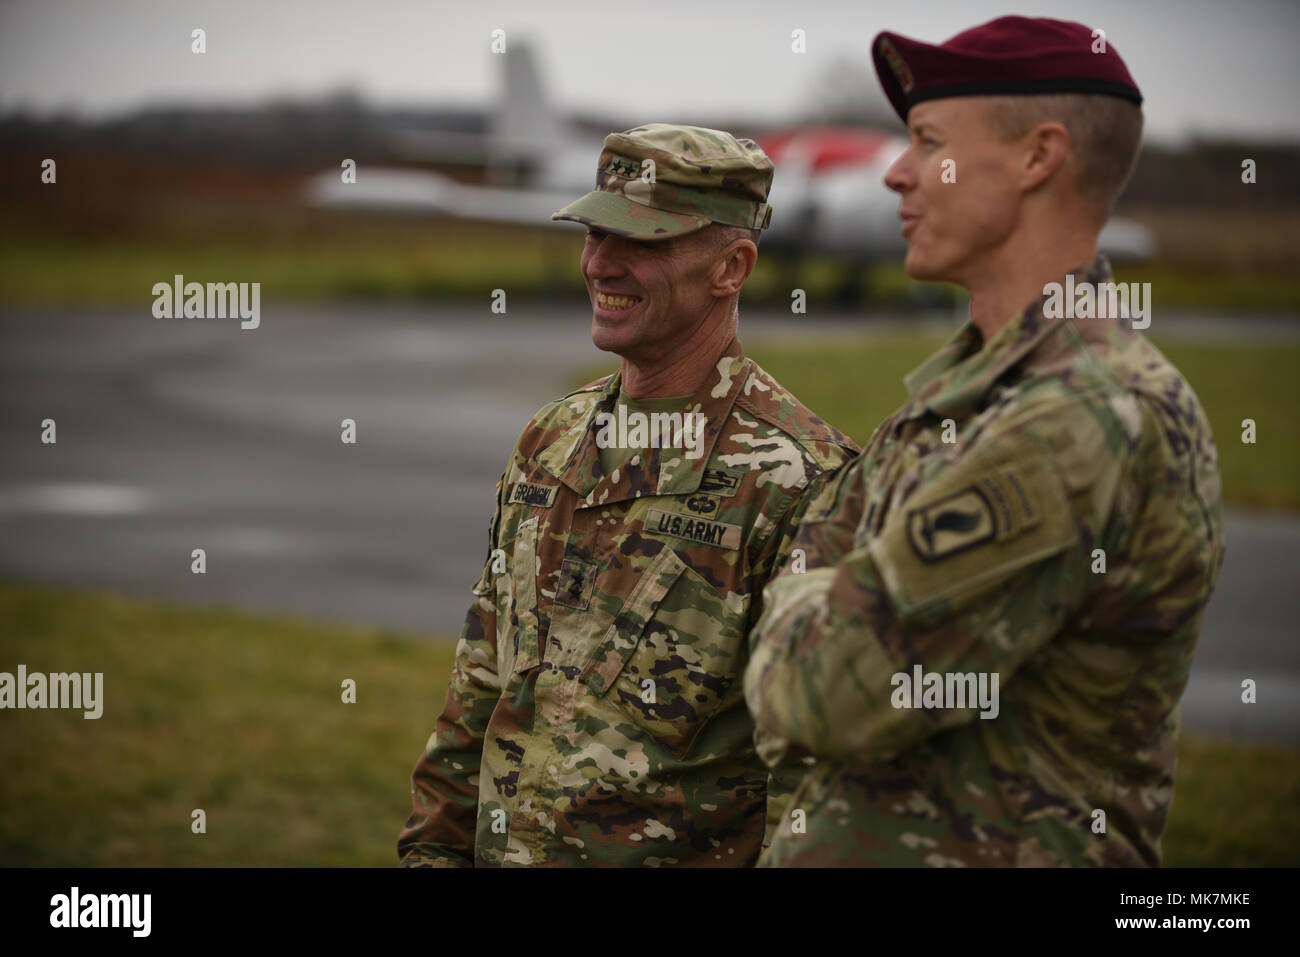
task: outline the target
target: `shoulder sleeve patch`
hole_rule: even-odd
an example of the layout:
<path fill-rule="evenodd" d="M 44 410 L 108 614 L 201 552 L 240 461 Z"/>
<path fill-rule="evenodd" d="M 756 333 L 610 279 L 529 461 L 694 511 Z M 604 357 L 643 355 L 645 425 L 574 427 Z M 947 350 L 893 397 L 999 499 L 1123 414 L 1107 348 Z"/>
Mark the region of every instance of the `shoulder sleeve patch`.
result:
<path fill-rule="evenodd" d="M 1063 551 L 1078 541 L 1078 528 L 1063 484 L 1045 452 L 1030 435 L 1019 433 L 998 438 L 988 450 L 954 464 L 920 489 L 894 511 L 868 547 L 898 610 L 904 615 L 964 607 L 1027 566 Z"/>

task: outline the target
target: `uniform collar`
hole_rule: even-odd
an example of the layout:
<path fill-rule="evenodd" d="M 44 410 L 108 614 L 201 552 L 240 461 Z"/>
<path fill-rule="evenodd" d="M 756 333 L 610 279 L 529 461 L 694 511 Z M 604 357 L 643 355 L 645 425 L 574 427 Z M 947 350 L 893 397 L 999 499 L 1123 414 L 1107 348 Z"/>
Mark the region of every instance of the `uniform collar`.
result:
<path fill-rule="evenodd" d="M 606 381 L 590 410 L 535 457 L 537 463 L 583 498 L 583 505 L 607 504 L 643 496 L 684 494 L 695 491 L 702 481 L 704 470 L 735 403 L 752 371 L 752 362 L 745 357 L 739 338 L 733 338 L 726 351 L 684 407 L 683 412 L 700 411 L 705 417 L 704 433 L 700 441 L 701 455 L 691 460 L 682 448 L 642 449 L 639 464 L 616 469 L 617 480 L 600 472 L 596 418 L 602 413 L 615 413 L 621 382 L 621 372 L 615 372 Z"/>
<path fill-rule="evenodd" d="M 1044 296 L 1030 304 L 980 349 L 980 332 L 969 319 L 943 347 L 904 378 L 910 397 L 898 421 L 902 422 L 928 411 L 941 416 L 962 415 L 974 408 L 1001 377 L 1028 357 L 1066 322 L 1069 318 L 1047 319 L 1042 312 L 1048 297 Z M 1076 285 L 1083 282 L 1100 283 L 1111 280 L 1110 263 L 1104 255 L 1099 255 L 1091 263 L 1070 271 Z"/>

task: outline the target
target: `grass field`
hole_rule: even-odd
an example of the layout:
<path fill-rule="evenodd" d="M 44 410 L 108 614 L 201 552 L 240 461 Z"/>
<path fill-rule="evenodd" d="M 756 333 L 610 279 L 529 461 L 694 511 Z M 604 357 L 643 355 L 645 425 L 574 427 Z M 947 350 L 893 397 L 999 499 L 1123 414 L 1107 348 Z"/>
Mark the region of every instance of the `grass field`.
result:
<path fill-rule="evenodd" d="M 395 837 L 408 812 L 408 775 L 441 707 L 451 660 L 451 644 L 416 637 L 138 601 L 101 593 L 0 584 L 0 670 L 13 672 L 21 662 L 32 672 L 103 671 L 105 705 L 99 721 L 68 711 L 8 711 L 0 715 L 0 865 L 141 866 L 382 866 L 396 863 Z M 1300 755 L 1293 751 L 1182 738 L 1176 795 L 1164 843 L 1167 865 L 1300 865 Z M 356 680 L 356 704 L 342 703 L 340 685 L 346 677 Z M 207 833 L 191 834 L 191 810 L 206 811 Z"/>
<path fill-rule="evenodd" d="M 525 238 L 506 243 L 506 261 L 462 239 L 431 234 L 421 239 L 377 239 L 371 243 L 329 238 L 308 242 L 186 243 L 140 240 L 113 242 L 56 238 L 0 239 L 0 303 L 12 306 L 58 307 L 139 305 L 147 316 L 153 284 L 180 274 L 193 281 L 259 281 L 263 302 L 344 299 L 381 300 L 392 298 L 481 297 L 485 302 L 494 288 L 536 293 L 555 287 L 582 288 L 570 242 L 546 242 Z"/>
<path fill-rule="evenodd" d="M 51 307 L 138 305 L 147 312 L 152 285 L 180 273 L 192 281 L 260 281 L 263 302 L 316 301 L 344 298 L 367 300 L 456 298 L 485 299 L 498 287 L 512 297 L 541 296 L 559 290 L 582 291 L 578 265 L 582 231 L 559 227 L 549 232 L 448 221 L 414 222 L 408 219 L 299 217 L 286 222 L 271 219 L 264 230 L 247 236 L 180 228 L 108 238 L 55 235 L 22 218 L 7 220 L 0 210 L 0 306 Z M 1158 308 L 1237 313 L 1300 313 L 1300 282 L 1294 272 L 1217 271 L 1154 263 L 1117 269 L 1118 280 L 1152 282 L 1152 297 Z M 795 273 L 773 253 L 762 255 L 746 287 L 747 301 L 789 302 L 789 289 L 796 285 L 805 290 L 811 304 L 834 301 L 847 274 L 845 264 L 813 257 L 801 262 Z M 955 287 L 911 281 L 897 260 L 870 265 L 863 270 L 864 305 L 898 308 L 920 301 L 945 303 L 953 301 Z"/>
<path fill-rule="evenodd" d="M 1293 412 L 1300 407 L 1300 344 L 1233 344 L 1173 342 L 1154 337 L 1158 347 L 1175 363 L 1193 386 L 1208 414 L 1220 456 L 1225 502 L 1237 506 L 1300 510 L 1300 421 Z M 823 338 L 801 343 L 745 345 L 747 353 L 816 413 L 861 443 L 907 398 L 902 378 L 941 345 L 944 338 L 898 335 L 872 336 L 846 334 L 843 338 Z M 609 372 L 611 362 L 577 371 L 570 380 L 575 387 Z M 1241 421 L 1253 417 L 1257 427 L 1255 445 L 1243 444 Z"/>

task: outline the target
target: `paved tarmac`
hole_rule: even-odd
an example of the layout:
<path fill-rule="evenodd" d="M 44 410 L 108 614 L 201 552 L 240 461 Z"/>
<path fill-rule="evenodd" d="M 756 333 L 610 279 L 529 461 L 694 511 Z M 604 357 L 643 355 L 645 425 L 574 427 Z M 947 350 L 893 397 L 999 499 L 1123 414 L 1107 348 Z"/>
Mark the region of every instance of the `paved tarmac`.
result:
<path fill-rule="evenodd" d="M 0 578 L 112 588 L 135 595 L 455 636 L 486 551 L 494 488 L 516 436 L 534 410 L 569 388 L 575 368 L 609 359 L 591 346 L 581 309 L 511 303 L 509 315 L 492 315 L 485 303 L 481 309 L 464 305 L 264 307 L 259 329 L 242 331 L 237 320 L 159 320 L 143 309 L 0 314 Z M 1300 744 L 1300 589 L 1296 589 L 1300 515 L 1229 512 L 1228 557 L 1208 614 L 1183 708 L 1186 727 L 1209 734 Z M 1270 320 L 1164 317 L 1159 332 L 1187 337 L 1287 341 L 1300 339 L 1296 316 Z M 869 325 L 860 318 L 764 316 L 750 311 L 742 323 L 742 338 L 834 335 Z M 871 320 L 874 329 L 942 328 L 946 321 Z M 40 443 L 40 422 L 49 417 L 57 422 L 57 445 Z M 1240 704 L 1241 680 L 1256 679 L 1259 703 Z M 207 574 L 191 574 L 191 549 L 206 549 Z M 357 421 L 357 444 L 340 442 L 340 421 Z"/>

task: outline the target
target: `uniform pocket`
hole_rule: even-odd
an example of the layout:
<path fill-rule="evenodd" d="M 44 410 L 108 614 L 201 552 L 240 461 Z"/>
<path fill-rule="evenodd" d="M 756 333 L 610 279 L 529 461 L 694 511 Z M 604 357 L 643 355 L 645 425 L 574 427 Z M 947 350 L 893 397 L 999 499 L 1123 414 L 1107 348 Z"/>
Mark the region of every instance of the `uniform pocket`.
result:
<path fill-rule="evenodd" d="M 629 622 L 642 622 L 636 630 L 625 630 L 616 650 L 604 657 L 606 683 L 592 690 L 603 693 L 649 735 L 680 758 L 686 756 L 698 734 L 733 687 L 741 665 L 744 645 L 743 616 L 728 608 L 721 594 L 683 561 L 672 548 L 665 548 L 641 583 L 646 587 Z"/>
<path fill-rule="evenodd" d="M 539 517 L 535 516 L 518 525 L 512 549 L 508 580 L 510 591 L 507 603 L 507 614 L 498 616 L 498 651 L 502 676 L 524 671 L 538 664 L 538 628 L 537 563 L 536 549 Z"/>
<path fill-rule="evenodd" d="M 686 566 L 671 548 L 665 546 L 642 574 L 615 617 L 603 633 L 596 650 L 583 668 L 581 679 L 595 695 L 602 696 L 607 693 L 637 648 L 646 625 L 652 620 L 662 601 Z"/>

